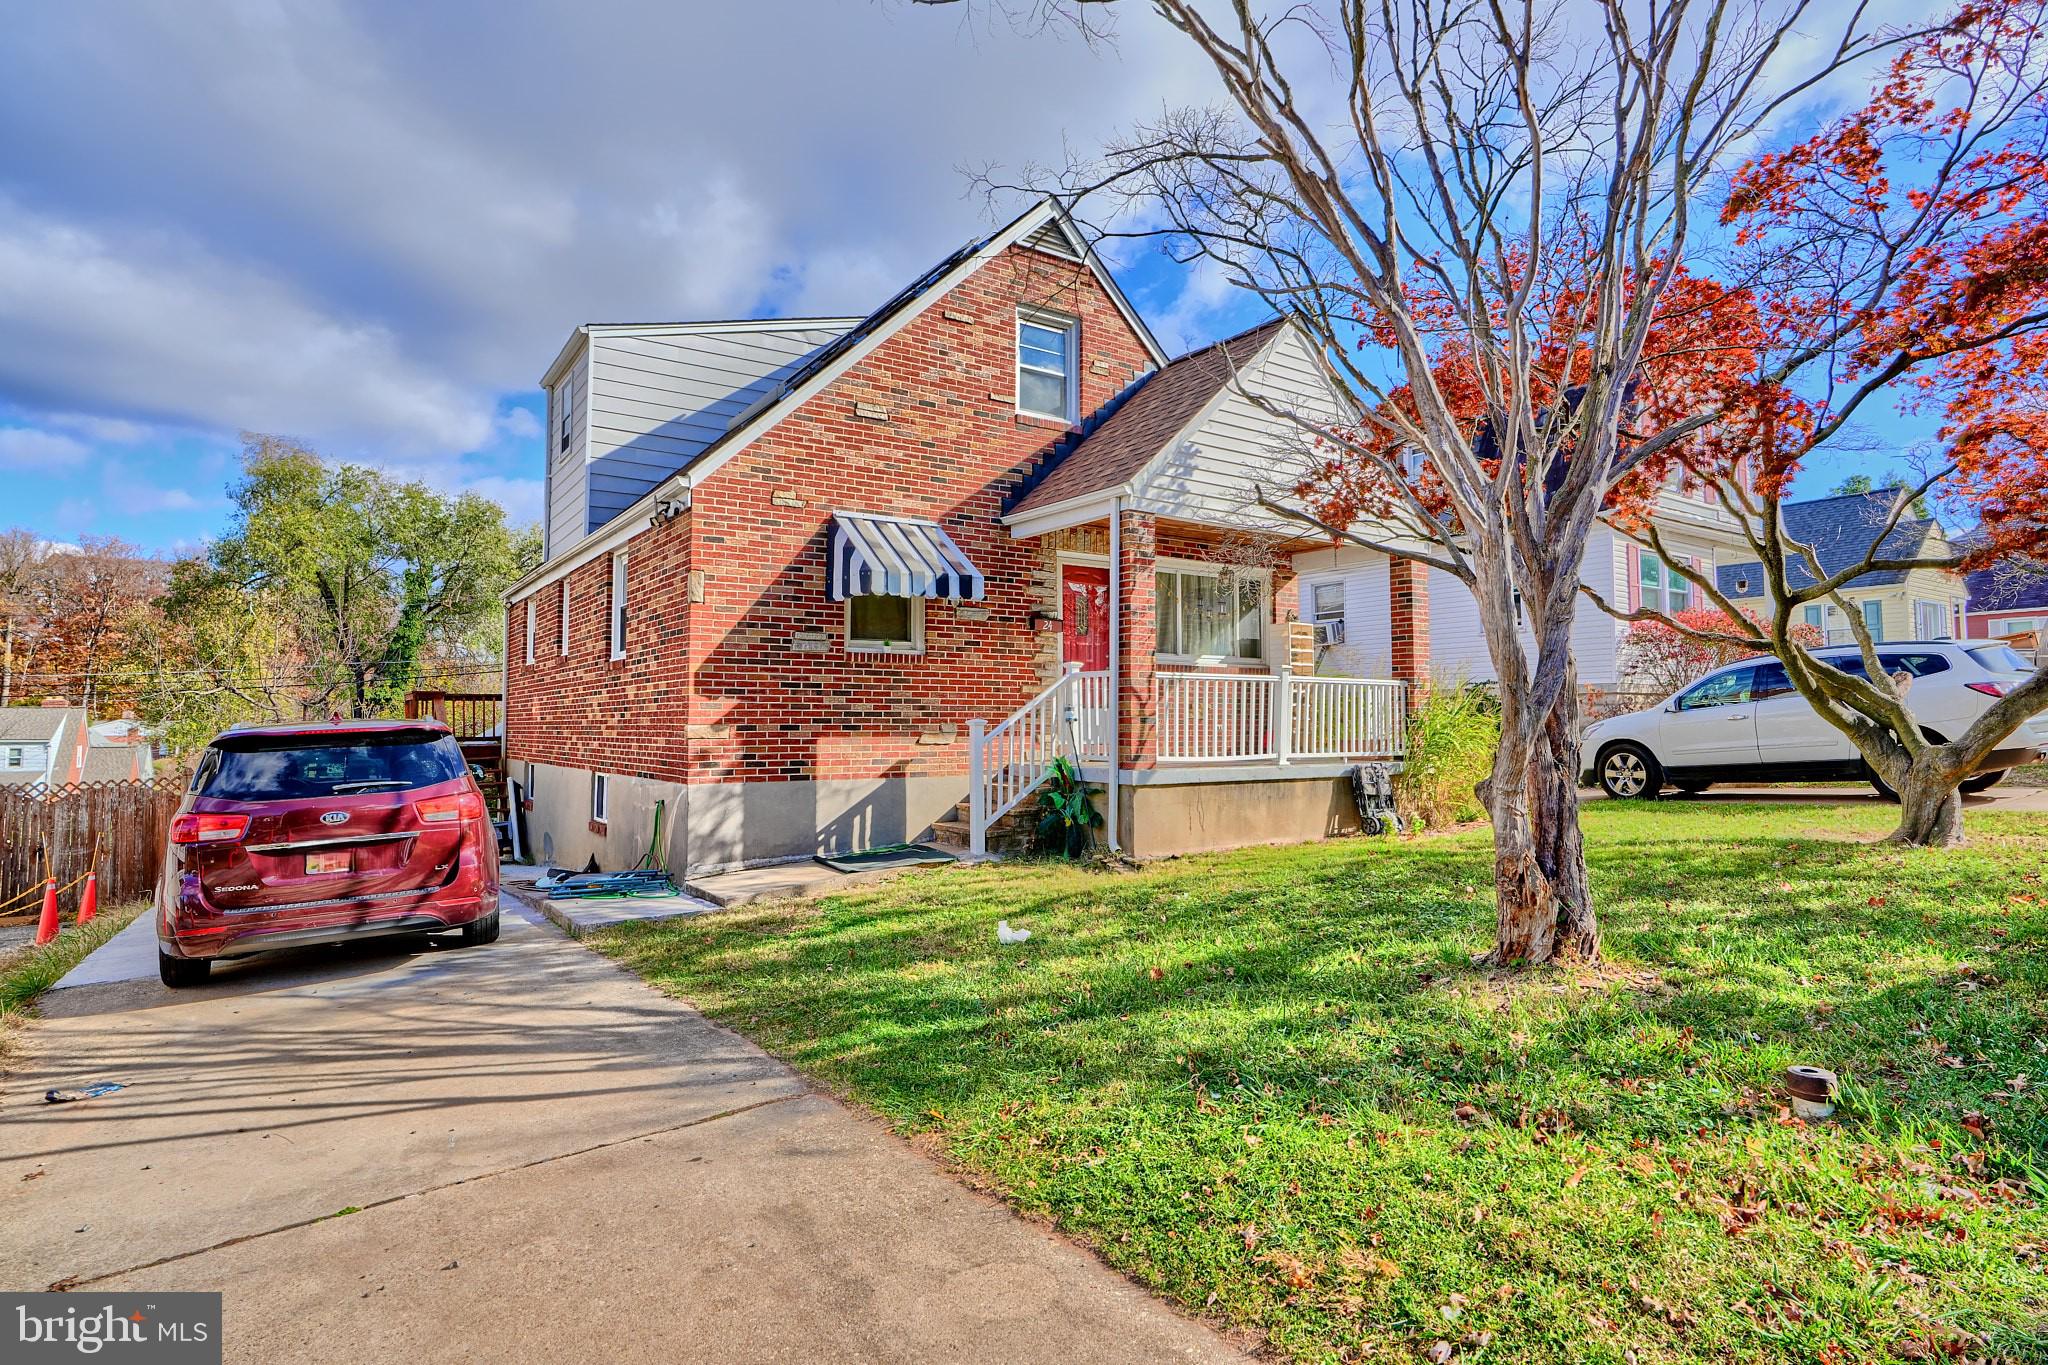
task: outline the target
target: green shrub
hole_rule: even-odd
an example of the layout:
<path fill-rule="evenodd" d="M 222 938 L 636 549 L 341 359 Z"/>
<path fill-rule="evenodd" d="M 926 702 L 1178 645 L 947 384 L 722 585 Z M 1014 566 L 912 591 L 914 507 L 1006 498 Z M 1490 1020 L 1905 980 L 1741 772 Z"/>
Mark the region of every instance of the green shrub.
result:
<path fill-rule="evenodd" d="M 1489 775 L 1499 736 L 1499 708 L 1497 699 L 1485 689 L 1460 685 L 1433 689 L 1411 712 L 1408 722 L 1408 751 L 1404 770 L 1395 777 L 1397 804 L 1404 818 L 1432 828 L 1484 818 L 1485 813 L 1474 794 L 1474 787 Z"/>

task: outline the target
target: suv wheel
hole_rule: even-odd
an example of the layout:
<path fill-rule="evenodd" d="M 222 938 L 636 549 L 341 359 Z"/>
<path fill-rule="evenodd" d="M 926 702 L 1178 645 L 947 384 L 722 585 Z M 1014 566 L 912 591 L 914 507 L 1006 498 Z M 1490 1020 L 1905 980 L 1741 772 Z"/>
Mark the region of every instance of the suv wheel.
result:
<path fill-rule="evenodd" d="M 1600 786 L 1611 799 L 1655 799 L 1663 786 L 1662 767 L 1650 752 L 1634 743 L 1621 743 L 1602 753 L 1598 769 Z"/>
<path fill-rule="evenodd" d="M 1898 793 L 1893 789 L 1877 774 L 1873 771 L 1869 771 L 1865 775 L 1879 798 L 1885 801 L 1895 803 L 1899 801 Z"/>
<path fill-rule="evenodd" d="M 181 988 L 199 984 L 208 979 L 211 963 L 209 959 L 196 959 L 176 958 L 164 953 L 160 947 L 158 956 L 160 980 L 168 988 Z"/>
<path fill-rule="evenodd" d="M 2009 770 L 1997 770 L 1997 771 L 1977 773 L 1959 783 L 1959 790 L 1966 794 L 1974 794 L 1986 790 L 2002 781 L 2008 774 Z"/>
<path fill-rule="evenodd" d="M 479 946 L 495 942 L 500 936 L 500 912 L 494 909 L 489 915 L 462 927 L 461 932 L 461 940 L 464 946 Z"/>

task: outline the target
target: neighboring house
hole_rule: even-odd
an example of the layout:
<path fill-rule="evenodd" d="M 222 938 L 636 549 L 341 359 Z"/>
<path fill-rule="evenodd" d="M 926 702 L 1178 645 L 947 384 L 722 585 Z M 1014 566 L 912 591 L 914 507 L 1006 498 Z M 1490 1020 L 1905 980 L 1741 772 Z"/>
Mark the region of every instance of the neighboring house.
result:
<path fill-rule="evenodd" d="M 578 328 L 541 381 L 550 394 L 546 561 L 509 591 L 506 753 L 526 798 L 532 846 L 561 865 L 627 868 L 652 851 L 679 874 L 865 849 L 936 833 L 977 846 L 1062 753 L 1077 753 L 1090 780 L 1114 786 L 1110 832 L 1137 855 L 1323 835 L 1347 822 L 1346 763 L 1399 751 L 1401 685 L 1308 679 L 1307 627 L 1297 625 L 1296 532 L 1248 508 L 1252 484 L 1286 476 L 1286 443 L 1246 391 L 1336 416 L 1343 401 L 1320 357 L 1299 329 L 1276 321 L 1170 362 L 1112 278 L 1050 200 L 945 259 L 867 317 Z M 1406 619 L 1416 580 L 1404 572 L 1388 589 L 1386 616 Z M 1388 670 L 1422 675 L 1405 625 Z M 652 847 L 655 806 L 666 812 L 664 846 Z"/>
<path fill-rule="evenodd" d="M 1359 547 L 1344 547 L 1298 557 L 1304 615 L 1328 643 L 1317 651 L 1317 670 L 1326 674 L 1384 676 L 1393 654 L 1387 621 L 1376 605 L 1385 601 L 1390 574 L 1403 567 L 1399 561 Z M 1705 604 L 1705 595 L 1630 539 L 1601 525 L 1590 535 L 1581 580 L 1617 608 L 1633 610 L 1646 603 L 1674 610 Z M 1457 577 L 1434 568 L 1425 570 L 1429 584 L 1425 616 L 1418 627 L 1427 639 L 1421 658 L 1435 679 L 1491 682 L 1497 678 L 1483 634 L 1476 600 Z M 1700 569 L 1714 569 L 1752 555 L 1739 527 L 1710 490 L 1675 477 L 1660 491 L 1654 517 L 1668 549 Z M 1572 643 L 1581 685 L 1606 689 L 1625 687 L 1619 649 L 1629 627 L 1582 596 L 1575 609 Z M 1534 653 L 1534 635 L 1524 622 L 1524 646 Z"/>
<path fill-rule="evenodd" d="M 0 708 L 0 787 L 52 789 L 85 783 L 151 779 L 153 775 L 153 749 L 146 735 L 132 719 L 90 725 L 87 712 L 54 699 L 38 705 Z"/>
<path fill-rule="evenodd" d="M 1851 581 L 1838 593 L 1850 610 L 1859 613 L 1875 639 L 1882 641 L 1951 639 L 1960 635 L 1968 592 L 1962 575 L 1952 571 L 1928 569 L 1871 571 Z M 1832 574 L 1863 559 L 1889 516 L 1897 494 L 1893 489 L 1877 490 L 1781 504 L 1781 519 L 1789 539 L 1812 546 L 1824 572 Z M 1935 518 L 1907 516 L 1884 537 L 1881 553 L 1892 558 L 1941 557 L 1953 553 L 1945 530 Z M 1760 563 L 1752 557 L 1719 568 L 1718 586 L 1730 599 L 1766 605 L 1767 594 Z M 1802 622 L 1822 632 L 1828 644 L 1854 643 L 1854 632 L 1842 609 L 1828 602 L 1802 606 Z M 1815 580 L 1802 555 L 1788 555 L 1787 576 L 1792 588 L 1806 587 Z"/>
<path fill-rule="evenodd" d="M 2006 639 L 2037 662 L 2048 659 L 2048 565 L 2008 562 L 1967 574 L 1968 597 L 1965 620 L 1966 637 Z"/>

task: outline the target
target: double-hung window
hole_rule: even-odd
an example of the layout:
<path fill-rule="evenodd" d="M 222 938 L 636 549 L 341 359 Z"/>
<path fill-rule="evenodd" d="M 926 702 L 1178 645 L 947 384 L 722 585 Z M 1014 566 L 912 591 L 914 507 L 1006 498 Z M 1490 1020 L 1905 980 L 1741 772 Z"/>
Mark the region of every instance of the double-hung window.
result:
<path fill-rule="evenodd" d="M 627 600 L 627 551 L 619 550 L 611 555 L 610 611 L 610 658 L 614 660 L 623 659 L 626 654 Z"/>
<path fill-rule="evenodd" d="M 1158 655 L 1178 660 L 1206 662 L 1262 660 L 1265 612 L 1263 579 L 1248 573 L 1224 574 L 1219 571 L 1191 570 L 1160 570 L 1157 575 L 1158 611 Z"/>
<path fill-rule="evenodd" d="M 1346 603 L 1345 585 L 1341 580 L 1314 584 L 1310 590 L 1310 619 L 1315 629 L 1316 643 L 1323 646 L 1345 643 Z"/>
<path fill-rule="evenodd" d="M 1076 419 L 1075 381 L 1078 325 L 1074 320 L 1036 311 L 1019 312 L 1017 326 L 1017 407 L 1021 413 L 1070 422 Z"/>
<path fill-rule="evenodd" d="M 1691 584 L 1654 554 L 1643 552 L 1639 559 L 1639 602 L 1643 609 L 1671 613 L 1685 610 L 1690 606 Z"/>
<path fill-rule="evenodd" d="M 1874 600 L 1867 600 L 1861 604 L 1862 615 L 1871 638 L 1876 642 L 1885 639 L 1882 602 Z"/>
<path fill-rule="evenodd" d="M 571 448 L 573 440 L 573 380 L 565 378 L 554 389 L 555 428 L 557 440 L 556 451 L 557 456 L 565 455 Z"/>

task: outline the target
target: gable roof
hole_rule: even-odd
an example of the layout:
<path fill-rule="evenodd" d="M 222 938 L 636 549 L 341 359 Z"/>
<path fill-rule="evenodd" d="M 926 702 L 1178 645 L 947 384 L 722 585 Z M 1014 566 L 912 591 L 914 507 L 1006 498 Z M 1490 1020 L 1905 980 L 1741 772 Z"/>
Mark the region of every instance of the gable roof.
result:
<path fill-rule="evenodd" d="M 505 599 L 514 600 L 631 533 L 638 508 L 652 506 L 679 489 L 705 477 L 783 420 L 985 263 L 1020 243 L 1044 251 L 1047 231 L 1054 231 L 1069 251 L 1053 253 L 1075 260 L 1092 273 L 1157 366 L 1167 363 L 1165 352 L 1102 262 L 1055 199 L 1049 195 L 996 232 L 969 242 L 946 256 L 865 317 L 810 354 L 753 407 L 735 419 L 725 433 L 698 451 L 680 468 L 614 518 L 506 589 Z M 575 335 L 547 376 L 552 377 L 575 347 Z"/>
<path fill-rule="evenodd" d="M 1872 537 L 1888 518 L 1898 493 L 1893 489 L 1880 490 L 1781 504 L 1780 517 L 1788 538 L 1811 545 L 1825 572 L 1830 575 L 1866 556 Z M 1907 558 L 1920 555 L 1941 528 L 1933 518 L 1902 517 L 1879 545 L 1880 557 Z M 1731 597 L 1762 596 L 1765 581 L 1760 560 L 1718 567 L 1717 580 L 1722 593 Z M 1857 589 L 1899 585 L 1905 580 L 1908 570 L 1888 569 L 1867 572 L 1843 586 Z M 1787 582 L 1794 589 L 1808 587 L 1815 581 L 1802 554 L 1787 555 Z M 1737 581 L 1746 581 L 1749 587 L 1737 589 Z"/>
<path fill-rule="evenodd" d="M 1285 319 L 1277 318 L 1177 358 L 1133 384 L 1105 420 L 1025 487 L 1005 511 L 1005 515 L 1023 515 L 1125 486 L 1174 441 L 1260 352 L 1281 332 Z"/>
<path fill-rule="evenodd" d="M 0 742 L 51 743 L 68 720 L 81 714 L 76 708 L 34 705 L 0 707 Z"/>

